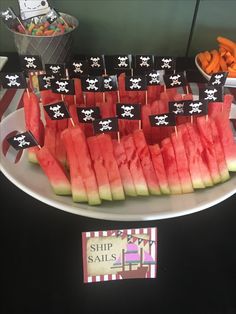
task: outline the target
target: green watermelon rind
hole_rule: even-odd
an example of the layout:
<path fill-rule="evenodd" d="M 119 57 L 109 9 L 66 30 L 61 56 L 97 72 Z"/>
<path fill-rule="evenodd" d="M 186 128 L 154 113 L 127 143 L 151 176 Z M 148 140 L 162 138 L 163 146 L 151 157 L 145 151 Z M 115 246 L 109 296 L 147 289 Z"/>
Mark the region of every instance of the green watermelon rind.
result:
<path fill-rule="evenodd" d="M 71 190 L 71 186 L 68 184 L 58 182 L 55 184 L 52 182 L 50 182 L 51 185 L 55 194 L 58 195 L 67 196 L 65 195 L 70 195 L 72 194 Z"/>

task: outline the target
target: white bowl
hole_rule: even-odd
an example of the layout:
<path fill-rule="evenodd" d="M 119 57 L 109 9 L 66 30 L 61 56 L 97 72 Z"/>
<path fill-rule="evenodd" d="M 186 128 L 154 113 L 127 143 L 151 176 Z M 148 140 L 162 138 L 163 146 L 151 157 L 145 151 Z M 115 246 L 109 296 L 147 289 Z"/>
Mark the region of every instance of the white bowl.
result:
<path fill-rule="evenodd" d="M 198 69 L 205 78 L 209 81 L 211 77 L 210 75 L 209 75 L 205 72 L 203 70 L 200 66 L 197 59 L 197 55 L 195 58 L 195 63 Z M 234 87 L 235 89 L 236 85 L 236 78 L 227 78 L 225 83 L 225 87 Z"/>

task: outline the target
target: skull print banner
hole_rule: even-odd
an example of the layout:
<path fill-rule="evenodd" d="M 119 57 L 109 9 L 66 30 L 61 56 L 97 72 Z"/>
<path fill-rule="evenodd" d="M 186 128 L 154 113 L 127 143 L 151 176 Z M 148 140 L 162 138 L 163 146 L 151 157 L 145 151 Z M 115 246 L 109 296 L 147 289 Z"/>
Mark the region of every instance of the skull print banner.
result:
<path fill-rule="evenodd" d="M 136 55 L 135 58 L 135 68 L 141 70 L 145 72 L 148 70 L 154 69 L 153 68 L 153 56 L 151 55 Z"/>
<path fill-rule="evenodd" d="M 117 103 L 116 106 L 116 114 L 118 118 L 119 119 L 136 120 L 141 120 L 141 105 L 139 104 L 127 104 Z"/>
<path fill-rule="evenodd" d="M 12 27 L 13 23 L 17 22 L 20 23 L 17 21 L 17 17 L 12 9 L 10 7 L 8 8 L 6 9 L 8 10 L 2 11 L 0 12 L 0 16 L 3 22 L 10 28 Z"/>
<path fill-rule="evenodd" d="M 88 62 L 87 60 L 72 60 L 68 65 L 68 69 L 69 77 L 72 78 L 81 78 L 82 75 L 88 75 L 89 71 L 89 67 Z"/>
<path fill-rule="evenodd" d="M 52 89 L 51 88 L 51 80 L 54 80 L 55 78 L 52 74 L 51 76 L 45 75 L 38 75 L 38 81 L 39 87 L 39 91 L 48 90 Z"/>
<path fill-rule="evenodd" d="M 161 70 L 174 71 L 176 67 L 176 59 L 174 57 L 156 56 L 154 58 L 154 68 L 158 70 Z"/>
<path fill-rule="evenodd" d="M 147 81 L 145 76 L 126 76 L 125 79 L 125 89 L 131 91 L 139 91 L 146 90 L 147 88 Z"/>
<path fill-rule="evenodd" d="M 147 85 L 150 86 L 160 85 L 160 72 L 156 70 L 154 70 L 146 73 Z"/>
<path fill-rule="evenodd" d="M 66 73 L 65 64 L 45 64 L 45 68 L 47 76 L 48 75 L 55 75 L 53 76 L 60 78 L 58 77 L 64 78 L 66 77 Z"/>
<path fill-rule="evenodd" d="M 75 95 L 75 89 L 74 82 L 73 80 L 57 79 L 59 80 L 54 79 L 56 80 L 51 80 L 51 88 L 54 93 L 66 95 Z"/>
<path fill-rule="evenodd" d="M 209 85 L 214 86 L 224 86 L 228 75 L 228 72 L 218 72 L 213 74 L 212 75 L 210 79 L 209 84 Z"/>
<path fill-rule="evenodd" d="M 110 118 L 94 120 L 93 123 L 94 133 L 97 134 L 112 132 L 118 132 L 118 121 L 117 117 L 114 117 Z"/>
<path fill-rule="evenodd" d="M 117 91 L 118 89 L 118 85 L 117 76 L 115 75 L 111 75 L 113 76 L 103 76 L 103 92 L 113 91 Z"/>
<path fill-rule="evenodd" d="M 34 71 L 38 71 L 43 70 L 42 62 L 40 56 L 34 55 L 21 55 L 20 57 L 20 61 L 22 69 L 28 71 L 26 72 Z"/>
<path fill-rule="evenodd" d="M 40 145 L 38 143 L 30 131 L 26 131 L 28 132 L 21 133 L 14 136 L 8 138 L 7 140 L 10 145 L 16 150 L 20 150 L 36 146 Z"/>
<path fill-rule="evenodd" d="M 100 112 L 100 108 L 98 107 L 77 107 L 77 112 L 78 118 L 80 123 L 91 123 L 97 119 L 100 119 L 101 117 Z"/>
<path fill-rule="evenodd" d="M 207 86 L 203 88 L 200 88 L 199 91 L 199 99 L 201 99 L 210 102 L 222 102 L 223 100 L 223 87 L 221 86 Z"/>
<path fill-rule="evenodd" d="M 57 102 L 59 103 L 50 104 L 42 107 L 44 108 L 44 109 L 47 113 L 51 120 L 61 120 L 70 118 L 70 113 L 69 113 L 67 108 L 64 102 Z"/>
<path fill-rule="evenodd" d="M 81 77 L 82 89 L 82 91 L 87 92 L 102 92 L 103 90 L 103 77 L 101 76 L 83 76 L 85 77 Z"/>
<path fill-rule="evenodd" d="M 172 113 L 162 113 L 164 114 L 156 115 L 150 115 L 149 117 L 150 123 L 152 127 L 167 126 L 175 126 L 176 124 L 175 115 Z"/>
<path fill-rule="evenodd" d="M 166 88 L 173 88 L 177 87 L 186 86 L 187 84 L 187 82 L 184 74 L 183 72 L 179 73 L 181 72 L 169 75 L 166 75 L 168 74 L 163 75 L 163 77 Z"/>
<path fill-rule="evenodd" d="M 16 72 L 14 73 L 0 73 L 0 83 L 2 84 L 3 88 L 8 89 L 12 88 L 13 89 L 25 89 L 27 88 L 27 84 L 25 76 L 23 72 Z"/>

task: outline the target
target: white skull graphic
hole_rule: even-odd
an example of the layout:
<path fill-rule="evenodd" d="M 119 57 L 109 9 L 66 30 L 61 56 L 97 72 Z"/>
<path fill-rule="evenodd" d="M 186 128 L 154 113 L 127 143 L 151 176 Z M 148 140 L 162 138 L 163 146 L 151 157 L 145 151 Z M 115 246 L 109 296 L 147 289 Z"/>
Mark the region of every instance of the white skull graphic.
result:
<path fill-rule="evenodd" d="M 139 83 L 141 80 L 141 78 L 136 78 L 138 79 L 134 78 L 130 78 L 130 81 L 132 84 L 130 87 L 131 90 L 136 89 L 141 89 L 141 85 L 140 87 Z"/>
<path fill-rule="evenodd" d="M 133 113 L 132 115 L 132 110 L 135 108 L 132 106 L 128 106 L 122 105 L 121 107 L 124 111 L 124 113 L 120 114 L 124 117 L 128 117 L 132 118 L 134 115 Z"/>
<path fill-rule="evenodd" d="M 54 115 L 52 116 L 57 119 L 59 117 L 64 117 L 64 113 L 61 113 L 60 110 L 61 106 L 59 105 L 55 105 L 57 106 L 50 106 L 49 108 L 52 112 L 53 110 Z"/>
<path fill-rule="evenodd" d="M 160 83 L 159 74 L 160 73 L 149 73 L 150 78 L 151 76 L 151 81 L 150 79 L 149 84 L 159 84 Z"/>
<path fill-rule="evenodd" d="M 6 75 L 6 77 L 9 81 L 10 82 L 6 84 L 11 87 L 11 86 L 15 86 L 19 87 L 20 85 L 19 81 L 18 83 L 17 80 L 19 77 L 18 75 L 10 75 L 12 76 Z"/>
<path fill-rule="evenodd" d="M 174 105 L 176 108 L 177 109 L 173 111 L 173 113 L 178 114 L 183 114 L 184 112 L 184 103 L 174 103 L 173 107 Z"/>
<path fill-rule="evenodd" d="M 66 88 L 68 84 L 68 82 L 56 81 L 56 83 L 58 86 L 58 88 L 56 89 L 59 93 L 62 92 L 68 93 L 69 91 L 70 90 Z"/>
<path fill-rule="evenodd" d="M 3 12 L 1 12 L 1 14 L 5 21 L 9 21 L 8 20 L 13 18 L 13 15 L 9 12 L 11 11 L 7 10 Z"/>
<path fill-rule="evenodd" d="M 181 85 L 181 82 L 179 82 L 179 78 L 182 76 L 179 75 L 172 75 L 174 76 L 170 76 L 170 78 L 172 81 L 173 82 L 169 85 L 173 86 L 177 85 Z"/>
<path fill-rule="evenodd" d="M 26 67 L 29 68 L 37 68 L 37 67 L 34 63 L 35 60 L 37 60 L 33 57 L 26 57 L 23 59 L 27 62 Z"/>
<path fill-rule="evenodd" d="M 120 62 L 118 63 L 118 67 L 128 67 L 128 63 L 126 62 L 128 59 L 128 57 L 126 56 L 123 57 L 119 56 L 118 59 Z"/>
<path fill-rule="evenodd" d="M 100 57 L 91 57 L 90 59 L 92 62 L 91 67 L 96 68 L 102 67 L 101 66 L 100 62 L 99 64 L 100 58 Z"/>
<path fill-rule="evenodd" d="M 160 125 L 166 125 L 170 124 L 166 121 L 166 117 L 167 118 L 169 117 L 166 115 L 162 115 L 164 116 L 156 116 L 155 118 L 157 121 L 155 124 L 159 126 Z"/>
<path fill-rule="evenodd" d="M 96 83 L 99 81 L 96 79 L 87 79 L 86 82 L 88 82 L 89 86 L 88 85 L 87 90 L 90 90 L 88 91 L 93 90 L 98 90 L 98 86 L 97 88 Z"/>
<path fill-rule="evenodd" d="M 91 109 L 85 110 L 83 109 L 81 112 L 86 116 L 82 119 L 85 121 L 93 121 L 96 119 L 92 117 L 92 115 L 94 112 L 95 111 Z"/>
<path fill-rule="evenodd" d="M 212 82 L 212 85 L 220 85 L 221 83 L 221 78 L 225 75 L 221 74 L 218 74 L 217 76 L 216 74 L 214 78 L 216 79 Z"/>
<path fill-rule="evenodd" d="M 163 64 L 162 64 L 161 68 L 166 69 L 166 68 L 169 69 L 171 68 L 170 63 L 172 60 L 171 58 L 167 59 L 168 58 L 162 58 L 162 60 Z"/>
<path fill-rule="evenodd" d="M 20 135 L 22 136 L 14 137 L 14 141 L 17 141 L 19 143 L 18 146 L 19 147 L 23 148 L 25 146 L 29 146 L 30 144 L 30 142 L 26 142 L 25 139 L 26 136 L 22 135 Z"/>
<path fill-rule="evenodd" d="M 112 85 L 109 84 L 113 81 L 112 80 L 109 76 L 109 78 L 104 78 L 104 88 L 107 89 L 111 90 L 112 89 Z"/>
<path fill-rule="evenodd" d="M 201 113 L 202 111 L 202 110 L 198 108 L 203 105 L 202 102 L 197 102 L 199 103 L 192 103 L 188 105 L 193 108 L 192 109 L 192 110 L 189 111 L 190 114 L 197 113 Z"/>
<path fill-rule="evenodd" d="M 60 69 L 62 68 L 59 66 L 50 66 L 49 68 L 51 69 L 53 74 L 58 74 Z"/>
<path fill-rule="evenodd" d="M 204 92 L 206 93 L 207 97 L 203 99 L 208 100 L 212 100 L 214 101 L 218 98 L 214 96 L 217 91 L 216 89 L 210 90 L 206 89 Z"/>
<path fill-rule="evenodd" d="M 106 130 L 111 130 L 112 128 L 110 125 L 110 123 L 113 121 L 109 120 L 104 120 L 106 121 L 101 121 L 98 123 L 102 126 L 99 130 L 102 132 Z"/>
<path fill-rule="evenodd" d="M 77 73 L 81 73 L 82 75 L 83 71 L 82 68 L 81 70 L 82 64 L 83 63 L 74 62 L 73 64 L 74 68 L 74 72 Z"/>
<path fill-rule="evenodd" d="M 140 64 L 141 67 L 150 67 L 150 64 L 148 62 L 150 59 L 150 57 L 148 57 L 140 56 L 140 58 L 142 62 Z"/>

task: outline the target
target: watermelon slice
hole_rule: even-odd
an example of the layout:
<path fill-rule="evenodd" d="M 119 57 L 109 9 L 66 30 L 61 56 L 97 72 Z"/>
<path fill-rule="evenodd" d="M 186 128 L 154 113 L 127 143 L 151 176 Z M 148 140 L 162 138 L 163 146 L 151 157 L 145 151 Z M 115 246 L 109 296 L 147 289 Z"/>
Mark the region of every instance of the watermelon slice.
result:
<path fill-rule="evenodd" d="M 182 190 L 178 172 L 175 154 L 173 146 L 171 142 L 170 138 L 167 138 L 162 141 L 161 146 L 162 144 L 162 152 L 164 164 L 171 194 L 178 194 L 182 193 Z"/>
<path fill-rule="evenodd" d="M 117 140 L 113 140 L 113 145 L 115 158 L 116 158 L 123 186 L 126 195 L 129 196 L 137 196 L 136 190 L 135 187 L 131 173 L 128 166 L 127 158 L 125 150 L 122 142 L 119 143 Z"/>
<path fill-rule="evenodd" d="M 212 136 L 211 129 L 206 117 L 202 116 L 197 118 L 197 125 L 200 137 L 204 150 L 204 152 L 208 167 L 210 171 L 212 179 L 214 184 L 221 182 L 221 178 L 217 161 L 217 158 L 215 149 Z"/>
<path fill-rule="evenodd" d="M 78 160 L 75 151 L 71 135 L 69 129 L 65 129 L 61 134 L 61 138 L 67 153 L 68 163 L 69 163 L 70 177 L 72 193 L 72 198 L 74 202 L 87 202 L 88 200 L 87 194 L 86 191 L 80 169 Z"/>
<path fill-rule="evenodd" d="M 73 128 L 69 128 L 72 139 L 73 144 L 75 151 L 76 157 L 78 160 L 79 166 L 85 187 L 86 189 L 88 200 L 89 205 L 97 205 L 101 204 L 100 196 L 99 195 L 97 183 L 93 168 L 92 169 L 92 164 L 85 137 L 83 132 L 82 131 L 79 126 L 77 126 Z"/>
<path fill-rule="evenodd" d="M 46 126 L 45 129 L 45 135 L 44 146 L 47 147 L 54 156 L 56 155 L 56 136 L 57 132 L 56 128 L 50 126 Z"/>
<path fill-rule="evenodd" d="M 227 95 L 224 95 L 224 101 L 222 102 L 209 102 L 208 107 L 208 113 L 209 117 L 214 118 L 223 111 L 228 113 L 228 117 L 229 119 L 229 114 L 231 109 L 231 105 L 233 101 L 233 95 L 229 94 L 225 94 Z"/>
<path fill-rule="evenodd" d="M 87 141 L 92 161 L 93 161 L 93 167 L 96 175 L 98 186 L 100 198 L 104 200 L 107 200 L 111 201 L 112 197 L 111 190 L 106 167 L 104 166 L 104 162 L 102 154 L 100 148 L 99 143 L 96 136 L 91 137 L 87 138 Z"/>
<path fill-rule="evenodd" d="M 113 200 L 124 200 L 125 196 L 121 179 L 118 167 L 117 162 L 114 156 L 112 141 L 110 135 L 106 134 L 101 134 L 97 136 L 97 138 L 103 158 L 105 167 L 107 171 L 110 184 L 112 196 Z"/>
<path fill-rule="evenodd" d="M 130 172 L 132 176 L 135 187 L 137 194 L 138 195 L 145 196 L 149 195 L 149 193 L 147 185 L 143 171 L 136 149 L 134 141 L 132 135 L 127 135 L 122 138 L 121 142 L 122 142 L 125 149 L 128 164 Z"/>
<path fill-rule="evenodd" d="M 149 121 L 149 117 L 152 113 L 151 110 L 151 106 L 148 104 L 144 106 L 142 106 L 141 110 L 142 124 L 142 128 L 144 132 L 145 136 L 146 139 L 149 144 L 152 143 L 152 128 Z"/>
<path fill-rule="evenodd" d="M 177 134 L 173 133 L 171 135 L 171 139 L 172 143 L 175 153 L 177 166 L 181 185 L 182 191 L 184 193 L 188 193 L 193 192 L 193 189 L 192 182 L 189 170 L 188 160 L 186 154 L 183 141 L 181 134 Z"/>
<path fill-rule="evenodd" d="M 64 170 L 60 164 L 57 160 L 51 153 L 47 147 L 43 147 L 36 152 L 37 158 L 38 161 L 42 169 L 48 178 L 51 185 L 56 195 L 71 195 L 71 185 Z"/>
<path fill-rule="evenodd" d="M 58 130 L 56 134 L 55 151 L 55 156 L 60 163 L 64 166 L 67 164 L 67 159 L 65 146 L 63 144 L 61 137 L 61 130 Z"/>
<path fill-rule="evenodd" d="M 161 195 L 160 188 L 158 181 L 152 162 L 148 146 L 146 142 L 144 134 L 142 130 L 135 130 L 137 131 L 133 132 L 133 137 L 137 152 L 138 155 L 140 159 L 143 171 L 148 187 L 150 194 L 157 195 Z"/>
<path fill-rule="evenodd" d="M 153 165 L 159 182 L 161 193 L 166 194 L 170 194 L 170 190 L 168 182 L 163 159 L 161 151 L 159 144 L 153 144 L 155 145 L 150 145 L 149 148 L 151 155 Z"/>

